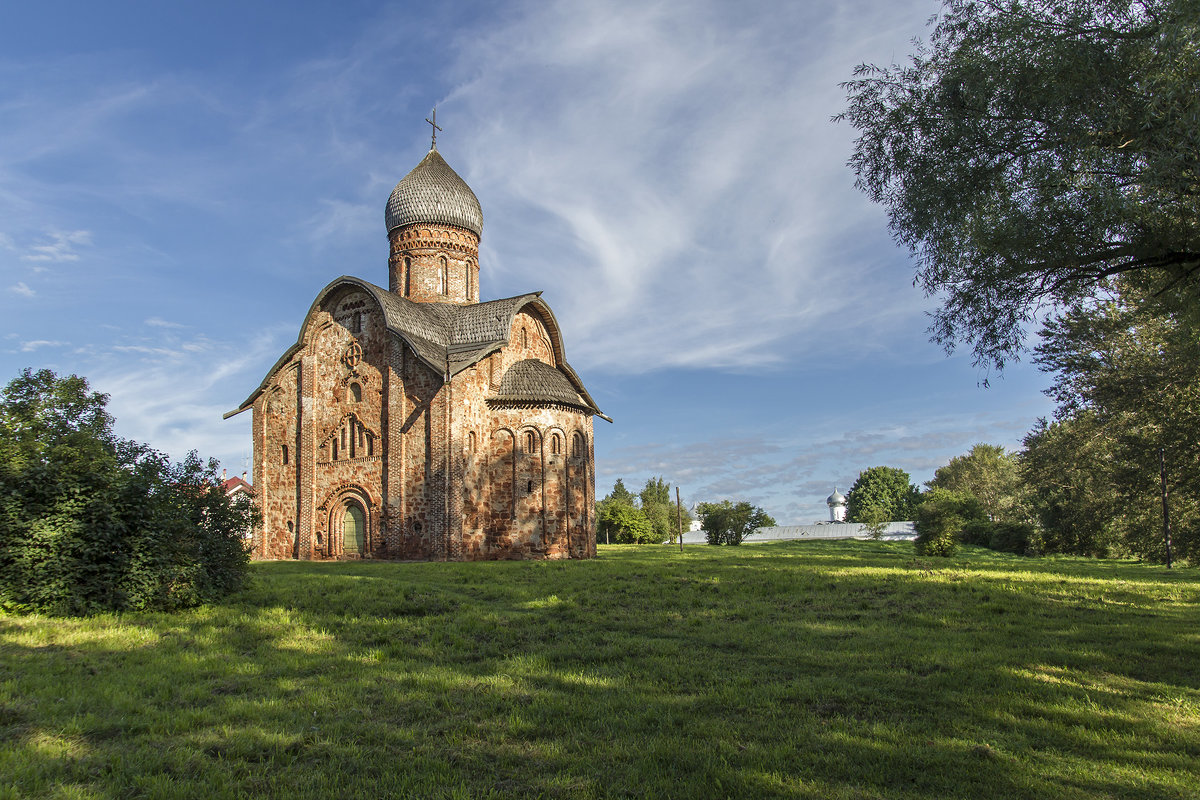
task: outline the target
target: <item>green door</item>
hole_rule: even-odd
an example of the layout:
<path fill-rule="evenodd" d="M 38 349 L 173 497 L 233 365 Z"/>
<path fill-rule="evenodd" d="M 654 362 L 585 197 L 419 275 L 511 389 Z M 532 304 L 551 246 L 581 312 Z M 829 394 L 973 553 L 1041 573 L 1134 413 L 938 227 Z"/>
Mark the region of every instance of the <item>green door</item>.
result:
<path fill-rule="evenodd" d="M 363 550 L 365 538 L 365 520 L 363 512 L 357 505 L 349 505 L 346 509 L 344 520 L 344 554 L 349 555 L 360 555 Z"/>

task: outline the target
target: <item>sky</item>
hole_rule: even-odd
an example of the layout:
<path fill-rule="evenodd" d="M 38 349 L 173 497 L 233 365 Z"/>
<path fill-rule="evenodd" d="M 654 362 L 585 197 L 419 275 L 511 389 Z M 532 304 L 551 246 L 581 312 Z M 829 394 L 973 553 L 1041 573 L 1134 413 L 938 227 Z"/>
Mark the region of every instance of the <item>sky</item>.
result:
<path fill-rule="evenodd" d="M 180 458 L 193 448 L 236 474 L 250 466 L 250 414 L 221 419 L 245 399 L 290 344 L 319 289 L 343 273 L 386 285 L 388 248 L 382 213 L 390 190 L 429 150 L 429 110 L 437 106 L 438 150 L 475 191 L 484 211 L 479 287 L 484 300 L 541 290 L 563 328 L 567 357 L 612 423 L 595 420 L 597 495 L 604 496 L 618 477 L 635 490 L 654 475 L 680 487 L 685 502 L 747 499 L 787 525 L 826 519 L 825 497 L 876 464 L 903 468 L 919 486 L 978 441 L 1014 448 L 1052 404 L 1041 392 L 1050 380 L 1025 361 L 996 376 L 973 366 L 967 350 L 948 355 L 928 338 L 929 313 L 938 302 L 913 286 L 913 258 L 891 240 L 883 210 L 866 201 L 847 166 L 855 131 L 830 119 L 845 106 L 844 82 L 858 64 L 903 62 L 940 4 L 926 0 L 847 0 L 839 3 L 703 0 L 384 3 L 380 2 L 42 2 L 0 8 L 0 381 L 28 367 L 82 375 L 109 397 L 117 432 Z"/>

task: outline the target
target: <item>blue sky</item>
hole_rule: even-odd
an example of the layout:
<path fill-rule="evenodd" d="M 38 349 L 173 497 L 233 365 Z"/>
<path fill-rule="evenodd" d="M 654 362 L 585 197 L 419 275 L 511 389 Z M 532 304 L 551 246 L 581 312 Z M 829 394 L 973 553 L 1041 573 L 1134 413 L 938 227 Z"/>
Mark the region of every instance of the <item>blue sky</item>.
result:
<path fill-rule="evenodd" d="M 386 285 L 387 247 L 382 211 L 391 188 L 429 149 L 427 114 L 437 104 L 440 152 L 474 189 L 484 210 L 480 295 L 488 299 L 541 289 L 564 327 L 568 357 L 614 425 L 596 421 L 597 490 L 603 496 L 618 476 L 634 489 L 655 474 L 681 486 L 686 503 L 727 497 L 761 504 L 784 525 L 825 518 L 824 498 L 835 484 L 845 490 L 862 469 L 882 463 L 907 469 L 918 483 L 979 440 L 1013 448 L 1050 404 L 1040 391 L 1048 381 L 1027 363 L 988 377 L 960 353 L 948 358 L 925 334 L 932 300 L 913 287 L 911 258 L 891 242 L 882 212 L 856 191 L 846 166 L 854 131 L 830 122 L 845 100 L 840 87 L 857 63 L 902 60 L 939 4 L 922 0 L 851 0 L 843 3 L 687 2 L 343 3 L 21 3 L 0 9 L 0 367 L 4 381 L 28 366 L 84 375 L 110 397 L 119 432 L 179 457 L 192 448 L 239 473 L 250 454 L 249 414 L 223 422 L 289 344 L 318 289 L 343 273 Z"/>

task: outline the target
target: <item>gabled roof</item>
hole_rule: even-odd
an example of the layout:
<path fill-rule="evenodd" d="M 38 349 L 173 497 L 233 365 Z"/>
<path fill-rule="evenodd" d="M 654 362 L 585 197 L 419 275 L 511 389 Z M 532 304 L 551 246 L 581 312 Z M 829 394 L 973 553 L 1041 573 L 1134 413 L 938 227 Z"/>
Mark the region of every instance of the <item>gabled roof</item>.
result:
<path fill-rule="evenodd" d="M 254 494 L 253 486 L 242 478 L 236 476 L 222 481 L 222 487 L 227 495 L 231 495 L 239 491 Z"/>
<path fill-rule="evenodd" d="M 350 276 L 341 276 L 322 289 L 308 311 L 297 340 L 278 360 L 256 390 L 236 409 L 224 415 L 228 418 L 250 407 L 272 378 L 303 346 L 309 324 L 328 296 L 342 288 L 356 288 L 372 296 L 378 304 L 389 331 L 404 341 L 427 366 L 438 374 L 458 374 L 507 344 L 514 318 L 523 309 L 531 306 L 537 310 L 547 326 L 558 368 L 544 365 L 549 370 L 561 376 L 562 381 L 553 384 L 555 397 L 565 395 L 564 384 L 574 399 L 569 404 L 588 410 L 605 419 L 575 372 L 566 362 L 560 328 L 550 308 L 541 298 L 539 292 L 473 304 L 417 303 L 364 280 Z M 548 386 L 547 381 L 553 381 L 545 372 L 531 373 L 532 367 L 526 367 L 512 379 L 528 387 L 531 380 Z"/>

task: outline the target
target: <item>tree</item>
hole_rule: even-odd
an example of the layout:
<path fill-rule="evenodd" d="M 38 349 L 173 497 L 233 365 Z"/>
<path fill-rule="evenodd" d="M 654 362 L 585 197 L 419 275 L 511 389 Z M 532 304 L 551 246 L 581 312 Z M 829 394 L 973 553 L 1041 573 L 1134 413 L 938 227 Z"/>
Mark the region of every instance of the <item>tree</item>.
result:
<path fill-rule="evenodd" d="M 660 543 L 664 540 L 659 538 L 650 522 L 642 511 L 636 507 L 619 502 L 613 502 L 604 506 L 598 513 L 598 525 L 603 533 L 606 543 L 610 541 L 617 543 L 634 544 Z"/>
<path fill-rule="evenodd" d="M 717 503 L 701 503 L 696 507 L 709 545 L 739 545 L 758 528 L 775 526 L 775 520 L 762 509 L 742 500 L 735 504 L 728 500 Z"/>
<path fill-rule="evenodd" d="M 618 478 L 611 492 L 597 504 L 596 518 L 597 522 L 597 543 L 658 543 L 664 540 L 660 539 L 655 542 L 655 531 L 650 521 L 640 508 L 636 505 L 637 497 L 626 488 L 622 479 Z"/>
<path fill-rule="evenodd" d="M 651 543 L 674 542 L 678 524 L 676 507 L 670 498 L 670 485 L 661 477 L 651 477 L 639 494 L 635 495 L 626 488 L 621 478 L 617 479 L 610 494 L 597 503 L 597 543 Z M 690 524 L 690 516 L 685 509 L 683 513 L 684 525 Z"/>
<path fill-rule="evenodd" d="M 1113 455 L 1111 438 L 1090 411 L 1053 423 L 1042 419 L 1026 437 L 1021 457 L 1022 475 L 1034 514 L 1043 531 L 1043 545 L 1046 552 L 1101 557 L 1129 555 L 1118 521 L 1123 513 L 1112 475 Z"/>
<path fill-rule="evenodd" d="M 631 506 L 635 506 L 636 496 L 627 489 L 623 483 L 623 479 L 618 478 L 615 483 L 613 489 L 605 499 Z"/>
<path fill-rule="evenodd" d="M 1034 359 L 1043 370 L 1055 374 L 1049 393 L 1057 402 L 1055 426 L 1043 425 L 1027 439 L 1026 472 L 1040 490 L 1040 507 L 1050 545 L 1110 551 L 1119 544 L 1138 556 L 1157 560 L 1166 556 L 1161 531 L 1159 448 L 1165 453 L 1176 549 L 1183 555 L 1200 553 L 1200 368 L 1200 309 L 1179 307 L 1179 299 L 1157 295 L 1136 277 L 1116 280 L 1108 297 L 1078 303 L 1058 319 L 1045 324 Z M 1093 521 L 1082 536 L 1087 519 Z"/>
<path fill-rule="evenodd" d="M 671 497 L 671 485 L 660 476 L 649 478 L 639 495 L 641 509 L 661 541 L 675 542 L 680 520 L 685 527 L 690 526 L 691 517 L 686 509 L 678 509 Z"/>
<path fill-rule="evenodd" d="M 917 258 L 916 284 L 942 300 L 929 331 L 948 351 L 958 343 L 971 343 L 976 364 L 1003 368 L 1006 360 L 1023 353 L 1027 327 L 1047 308 L 1062 308 L 1089 296 L 1110 276 L 1138 275 L 1153 293 L 1167 291 L 1185 308 L 1200 301 L 1200 16 L 1199 0 L 948 0 L 927 44 L 919 44 L 908 65 L 860 66 L 847 84 L 848 108 L 836 118 L 848 120 L 859 133 L 850 162 L 859 188 L 887 209 L 892 235 Z"/>
<path fill-rule="evenodd" d="M 662 476 L 649 478 L 639 495 L 642 508 L 654 505 L 672 505 L 670 493 L 670 485 Z"/>
<path fill-rule="evenodd" d="M 215 461 L 204 466 L 194 453 L 177 466 L 147 446 L 115 437 L 106 407 L 107 396 L 90 391 L 86 380 L 73 375 L 60 379 L 52 372 L 26 370 L 0 393 L 0 608 L 69 614 L 148 609 L 170 610 L 215 600 L 240 587 L 245 579 L 248 559 L 240 535 L 254 520 L 248 503 L 227 497 L 217 478 Z"/>
<path fill-rule="evenodd" d="M 960 533 L 968 523 L 985 520 L 984 511 L 978 500 L 968 493 L 956 492 L 941 488 L 933 488 L 925 495 L 916 509 L 914 525 L 917 533 L 914 545 L 918 554 L 946 557 L 953 555 L 957 549 Z"/>
<path fill-rule="evenodd" d="M 887 511 L 882 506 L 872 505 L 863 510 L 858 521 L 862 524 L 872 540 L 880 540 L 892 520 Z"/>
<path fill-rule="evenodd" d="M 847 494 L 847 522 L 878 523 L 881 516 L 888 521 L 900 521 L 910 519 L 919 495 L 917 488 L 912 484 L 909 474 L 901 469 L 884 466 L 870 467 L 861 474 Z"/>
<path fill-rule="evenodd" d="M 1024 517 L 1021 501 L 1022 487 L 1019 470 L 1019 463 L 1015 453 L 1006 453 L 1004 447 L 978 443 L 966 454 L 952 458 L 948 464 L 936 470 L 934 478 L 926 484 L 931 488 L 938 487 L 960 492 L 967 492 L 978 499 L 991 521 L 1016 521 Z"/>

